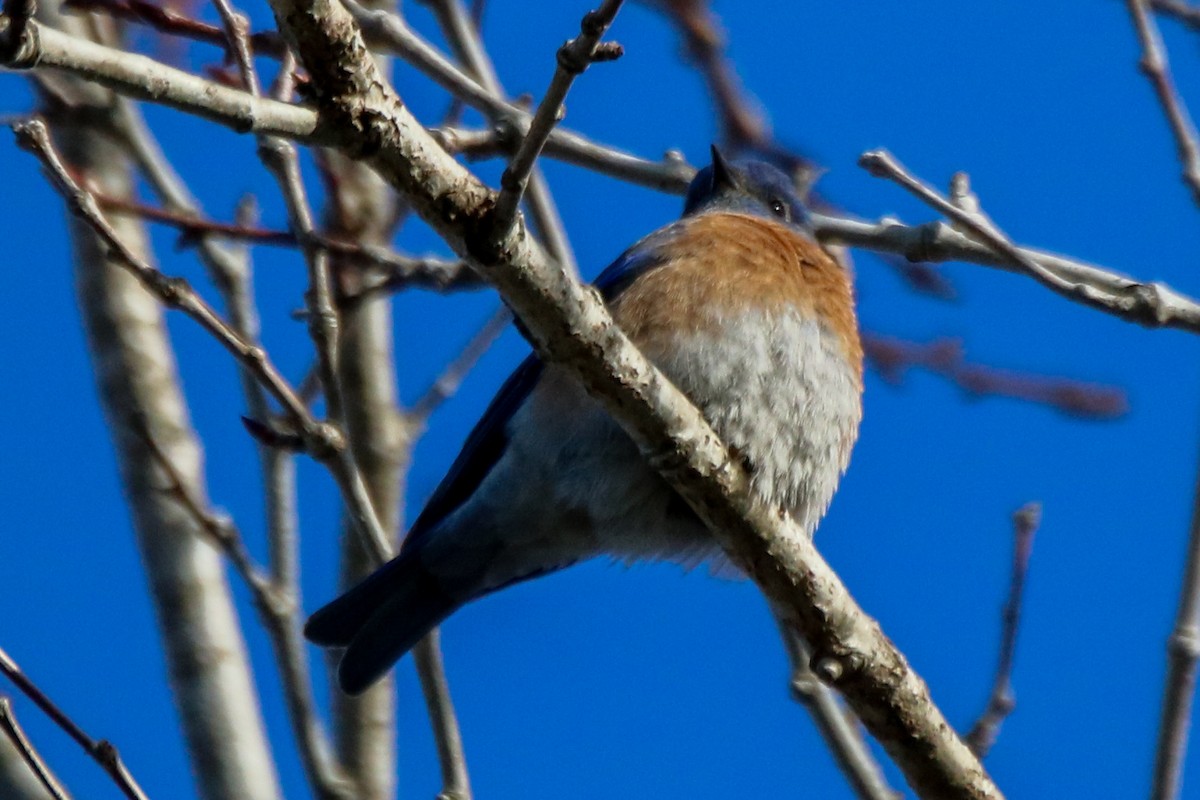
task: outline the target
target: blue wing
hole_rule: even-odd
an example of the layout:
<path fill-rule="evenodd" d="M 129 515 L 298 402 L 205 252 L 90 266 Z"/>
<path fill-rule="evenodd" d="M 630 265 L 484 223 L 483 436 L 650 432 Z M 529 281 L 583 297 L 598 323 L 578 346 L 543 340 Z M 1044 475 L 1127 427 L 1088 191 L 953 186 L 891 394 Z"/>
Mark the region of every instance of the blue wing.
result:
<path fill-rule="evenodd" d="M 610 302 L 639 277 L 664 262 L 662 247 L 680 231 L 685 223 L 678 222 L 654 232 L 631 246 L 597 277 L 593 284 L 601 293 L 606 302 Z"/>
<path fill-rule="evenodd" d="M 536 355 L 529 356 L 506 381 L 468 437 L 460 453 L 411 528 L 399 555 L 366 579 L 313 614 L 305 625 L 305 635 L 312 641 L 329 646 L 350 646 L 338 671 L 343 688 L 355 694 L 365 688 L 430 629 L 447 616 L 464 599 L 448 597 L 424 571 L 419 554 L 421 544 L 443 520 L 470 498 L 502 457 L 510 441 L 510 421 L 536 385 L 545 367 Z M 615 298 L 639 276 L 663 262 L 657 252 L 669 228 L 651 235 L 629 249 L 599 276 L 595 284 L 607 302 Z"/>
<path fill-rule="evenodd" d="M 468 437 L 461 452 L 429 500 L 411 529 L 405 543 L 406 547 L 417 540 L 460 506 L 472 495 L 503 455 L 509 440 L 508 425 L 513 415 L 530 393 L 541 375 L 543 364 L 536 355 L 530 355 L 506 381 Z M 672 226 L 649 236 L 631 247 L 599 275 L 594 284 L 609 303 L 642 274 L 662 263 L 658 245 L 673 230 Z"/>
<path fill-rule="evenodd" d="M 405 542 L 406 547 L 436 525 L 465 502 L 478 487 L 503 454 L 509 440 L 508 425 L 511 418 L 535 386 L 544 366 L 535 354 L 527 357 L 505 382 L 469 435 L 460 453 L 414 523 Z"/>

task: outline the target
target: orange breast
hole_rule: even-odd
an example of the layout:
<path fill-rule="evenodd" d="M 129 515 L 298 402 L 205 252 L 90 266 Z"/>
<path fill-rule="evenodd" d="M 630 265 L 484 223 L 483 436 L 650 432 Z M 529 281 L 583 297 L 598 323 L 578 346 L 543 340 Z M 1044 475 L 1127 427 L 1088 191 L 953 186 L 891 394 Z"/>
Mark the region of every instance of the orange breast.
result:
<path fill-rule="evenodd" d="M 644 275 L 617 298 L 612 309 L 619 324 L 640 345 L 664 341 L 682 332 L 707 332 L 751 309 L 784 311 L 789 307 L 823 321 L 842 343 L 846 357 L 861 375 L 862 352 L 853 305 L 853 291 L 845 270 L 815 242 L 787 226 L 768 219 L 733 213 L 700 214 L 678 226 L 679 232 L 661 249 L 668 262 Z"/>

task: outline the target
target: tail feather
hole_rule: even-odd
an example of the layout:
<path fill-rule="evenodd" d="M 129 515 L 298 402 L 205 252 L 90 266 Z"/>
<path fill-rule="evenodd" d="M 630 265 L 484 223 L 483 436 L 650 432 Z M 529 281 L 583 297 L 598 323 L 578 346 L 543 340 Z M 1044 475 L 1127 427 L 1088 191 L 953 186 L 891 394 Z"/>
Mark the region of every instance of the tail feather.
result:
<path fill-rule="evenodd" d="M 347 647 L 358 632 L 380 606 L 409 580 L 417 565 L 410 554 L 401 554 L 311 615 L 305 624 L 304 634 L 307 639 L 318 645 L 329 647 Z"/>
<path fill-rule="evenodd" d="M 451 598 L 442 592 L 417 589 L 394 597 L 386 602 L 365 624 L 343 654 L 338 670 L 338 679 L 341 690 L 350 695 L 360 694 L 387 672 L 393 664 L 460 606 L 460 602 Z"/>
<path fill-rule="evenodd" d="M 322 646 L 346 647 L 338 672 L 340 686 L 348 694 L 359 694 L 384 674 L 390 666 L 461 605 L 461 601 L 451 597 L 425 569 L 415 551 L 400 555 L 339 597 L 317 611 L 307 621 L 304 631 L 306 638 Z"/>

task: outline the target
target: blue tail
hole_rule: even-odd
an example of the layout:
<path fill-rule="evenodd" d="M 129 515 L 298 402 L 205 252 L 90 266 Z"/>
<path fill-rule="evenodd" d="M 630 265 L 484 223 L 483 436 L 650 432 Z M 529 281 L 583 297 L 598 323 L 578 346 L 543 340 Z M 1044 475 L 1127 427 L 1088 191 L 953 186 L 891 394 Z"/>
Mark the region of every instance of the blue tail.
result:
<path fill-rule="evenodd" d="M 401 554 L 357 585 L 313 614 L 306 623 L 304 634 L 309 640 L 324 646 L 346 647 L 338 671 L 339 684 L 344 692 L 354 695 L 362 692 L 378 679 L 422 638 L 460 606 L 462 601 L 449 596 L 421 564 L 415 549 Z"/>

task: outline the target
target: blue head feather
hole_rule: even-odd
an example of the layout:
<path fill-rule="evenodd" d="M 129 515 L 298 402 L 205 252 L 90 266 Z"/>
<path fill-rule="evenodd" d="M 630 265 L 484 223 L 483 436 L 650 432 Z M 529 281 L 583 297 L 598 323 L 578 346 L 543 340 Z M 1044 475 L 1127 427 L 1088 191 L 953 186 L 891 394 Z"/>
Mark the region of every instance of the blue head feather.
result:
<path fill-rule="evenodd" d="M 767 162 L 755 160 L 743 160 L 727 161 L 714 145 L 712 149 L 713 162 L 698 172 L 689 187 L 684 206 L 684 216 L 713 212 L 729 212 L 757 215 L 805 228 L 808 222 L 807 213 L 796 192 L 795 186 L 785 173 Z"/>

